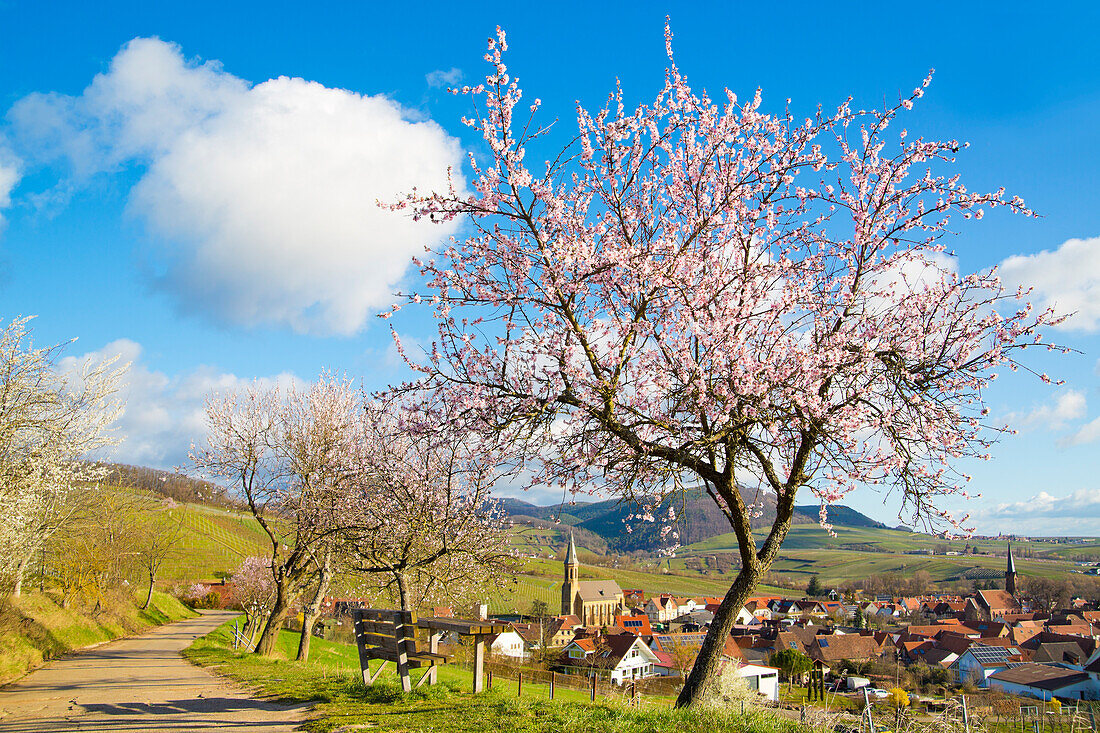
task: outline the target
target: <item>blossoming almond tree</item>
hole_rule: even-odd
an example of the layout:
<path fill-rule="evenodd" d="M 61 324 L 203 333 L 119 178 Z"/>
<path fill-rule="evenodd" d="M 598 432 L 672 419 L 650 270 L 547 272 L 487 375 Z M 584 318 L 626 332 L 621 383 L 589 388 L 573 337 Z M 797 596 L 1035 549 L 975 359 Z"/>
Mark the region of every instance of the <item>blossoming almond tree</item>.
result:
<path fill-rule="evenodd" d="M 982 393 L 1000 367 L 1016 368 L 1015 350 L 1039 343 L 1038 327 L 1055 320 L 1003 291 L 994 272 L 957 274 L 942 242 L 953 218 L 977 218 L 993 207 L 1029 214 L 1021 199 L 969 191 L 949 170 L 962 145 L 890 133 L 929 84 L 883 110 L 859 110 L 846 101 L 835 112 L 806 118 L 764 112 L 760 93 L 744 101 L 728 90 L 717 100 L 693 91 L 675 64 L 666 27 L 669 63 L 664 85 L 652 103 L 628 110 L 620 88 L 597 113 L 578 108 L 575 142 L 533 167 L 528 152 L 547 142 L 548 129 L 536 121 L 539 100 L 521 107 L 522 91 L 502 60 L 504 32 L 489 42 L 487 83 L 459 90 L 475 99 L 477 114 L 464 122 L 480 134 L 492 156 L 483 165 L 471 156 L 474 191 L 413 192 L 394 207 L 440 222 L 462 216 L 473 227 L 471 236 L 439 249 L 420 262 L 428 288 L 407 298 L 434 305 L 440 332 L 423 360 L 405 356 L 423 374 L 419 384 L 456 406 L 471 426 L 514 442 L 538 481 L 603 492 L 650 507 L 685 481 L 700 483 L 725 515 L 739 542 L 741 570 L 723 599 L 677 703 L 696 703 L 714 674 L 737 610 L 767 571 L 787 534 L 797 493 L 809 489 L 825 509 L 859 484 L 892 487 L 915 524 L 959 526 L 943 509 L 942 499 L 965 492 L 956 459 L 985 455 L 998 431 L 983 423 Z M 752 509 L 738 491 L 738 479 L 761 482 L 776 495 L 776 518 L 759 545 L 749 529 Z"/>
<path fill-rule="evenodd" d="M 361 485 L 353 528 L 348 537 L 348 553 L 352 565 L 379 585 L 395 591 L 402 610 L 414 610 L 431 600 L 468 601 L 491 583 L 500 581 L 513 571 L 514 553 L 510 545 L 507 518 L 498 504 L 491 499 L 491 489 L 503 474 L 499 453 L 477 434 L 468 432 L 447 411 L 447 405 L 433 405 L 386 396 L 365 406 L 358 474 Z"/>
<path fill-rule="evenodd" d="M 64 344 L 37 348 L 32 344 L 28 318 L 19 318 L 6 325 L 0 335 L 0 513 L 5 518 L 0 524 L 0 581 L 10 584 L 13 595 L 19 596 L 26 571 L 33 556 L 81 510 L 91 505 L 96 495 L 92 485 L 107 474 L 107 468 L 93 460 L 95 453 L 115 444 L 119 438 L 109 428 L 122 410 L 116 393 L 127 366 L 116 366 L 117 357 L 97 363 L 85 362 L 66 372 L 61 369 L 60 359 Z"/>
<path fill-rule="evenodd" d="M 326 583 L 328 562 L 324 555 L 329 552 L 347 514 L 346 498 L 353 475 L 359 414 L 357 393 L 346 380 L 325 376 L 304 391 L 292 387 L 284 391 L 254 385 L 240 393 L 210 396 L 205 407 L 210 440 L 207 447 L 191 449 L 191 458 L 198 471 L 233 482 L 271 543 L 270 568 L 274 583 L 273 600 L 255 651 L 268 657 L 274 651 L 277 631 L 293 601 L 315 577 Z"/>

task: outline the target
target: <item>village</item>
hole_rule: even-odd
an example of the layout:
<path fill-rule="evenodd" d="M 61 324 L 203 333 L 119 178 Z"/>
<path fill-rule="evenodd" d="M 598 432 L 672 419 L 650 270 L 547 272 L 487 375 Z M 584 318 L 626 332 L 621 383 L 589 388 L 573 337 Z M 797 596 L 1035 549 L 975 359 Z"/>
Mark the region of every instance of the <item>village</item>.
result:
<path fill-rule="evenodd" d="M 1068 608 L 1039 609 L 1017 592 L 1017 573 L 1010 549 L 1004 576 L 1005 590 L 979 590 L 967 595 L 932 594 L 919 597 L 865 597 L 832 589 L 817 597 L 753 596 L 742 605 L 722 653 L 722 665 L 763 699 L 774 703 L 790 698 L 781 682 L 803 685 L 817 669 L 832 694 L 874 701 L 888 697 L 891 689 L 907 688 L 908 700 L 945 698 L 955 691 L 997 691 L 1034 700 L 1066 702 L 1100 699 L 1100 610 L 1095 599 L 1075 599 Z M 579 581 L 576 549 L 571 537 L 564 563 L 560 614 L 539 606 L 533 614 L 487 619 L 506 626 L 488 641 L 492 662 L 507 664 L 515 670 L 548 670 L 572 678 L 586 678 L 617 685 L 662 679 L 672 682 L 689 671 L 722 598 L 649 595 L 638 589 L 622 589 L 614 580 Z M 454 616 L 451 608 L 434 608 L 434 616 Z M 356 605 L 345 600 L 336 602 L 344 611 Z M 484 604 L 474 610 L 485 619 Z"/>

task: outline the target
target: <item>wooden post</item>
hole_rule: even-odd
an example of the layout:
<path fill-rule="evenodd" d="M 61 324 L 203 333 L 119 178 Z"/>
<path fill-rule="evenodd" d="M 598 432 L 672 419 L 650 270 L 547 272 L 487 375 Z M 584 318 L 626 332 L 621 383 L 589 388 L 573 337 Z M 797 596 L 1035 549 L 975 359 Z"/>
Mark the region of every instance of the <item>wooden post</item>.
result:
<path fill-rule="evenodd" d="M 437 654 L 442 632 L 433 629 L 430 633 L 429 642 L 429 651 L 433 654 Z M 430 677 L 428 684 L 433 685 L 437 683 L 437 665 L 433 664 L 429 672 Z"/>
<path fill-rule="evenodd" d="M 632 705 L 636 704 L 636 682 L 632 680 L 631 685 L 630 696 Z"/>
<path fill-rule="evenodd" d="M 554 699 L 555 685 L 555 677 L 556 673 L 552 670 L 550 674 L 549 691 L 549 699 L 552 700 Z"/>
<path fill-rule="evenodd" d="M 409 674 L 407 642 L 411 633 L 415 644 L 415 629 L 416 617 L 414 612 L 395 611 L 393 617 L 394 621 L 397 657 L 397 670 L 403 692 L 412 692 L 411 680 Z"/>
<path fill-rule="evenodd" d="M 353 624 L 361 670 L 364 686 L 370 686 L 373 680 L 369 670 L 369 658 L 366 648 L 364 637 L 365 630 L 364 617 L 363 611 L 353 610 Z"/>
<path fill-rule="evenodd" d="M 597 679 L 594 671 L 591 678 L 591 688 L 590 697 L 591 701 L 595 701 L 596 693 Z"/>
<path fill-rule="evenodd" d="M 473 677 L 473 692 L 477 693 L 482 691 L 484 686 L 482 678 L 485 673 L 484 665 L 485 661 L 485 636 L 481 634 L 474 634 L 474 652 L 475 650 Z"/>
<path fill-rule="evenodd" d="M 522 690 L 523 676 L 520 670 L 517 677 L 517 697 L 522 697 Z"/>

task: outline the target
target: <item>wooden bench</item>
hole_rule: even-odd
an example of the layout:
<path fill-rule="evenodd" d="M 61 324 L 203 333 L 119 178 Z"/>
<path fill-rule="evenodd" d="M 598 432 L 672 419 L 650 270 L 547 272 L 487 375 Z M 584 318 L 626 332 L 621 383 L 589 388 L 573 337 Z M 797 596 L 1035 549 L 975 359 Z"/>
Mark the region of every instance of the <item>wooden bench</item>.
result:
<path fill-rule="evenodd" d="M 395 662 L 403 691 L 410 692 L 413 688 L 408 670 L 415 668 L 427 668 L 415 687 L 424 683 L 435 684 L 437 680 L 436 667 L 447 662 L 447 657 L 438 653 L 440 639 L 445 632 L 474 638 L 473 692 L 482 692 L 486 643 L 492 636 L 502 633 L 508 626 L 499 622 L 441 618 L 418 619 L 415 612 L 384 609 L 352 609 L 354 628 L 364 685 L 372 685 L 388 662 Z M 423 629 L 429 632 L 428 651 L 417 650 L 416 629 Z M 381 664 L 372 672 L 368 664 L 373 660 L 381 660 Z"/>
<path fill-rule="evenodd" d="M 416 638 L 417 620 L 415 612 L 384 609 L 353 609 L 354 628 L 364 685 L 372 685 L 389 661 L 395 663 L 403 691 L 408 692 L 414 689 L 408 671 L 415 668 L 427 668 L 415 686 L 419 687 L 427 680 L 434 685 L 435 679 L 434 667 L 447 661 L 446 657 L 438 653 L 439 634 L 432 634 L 429 651 L 418 651 Z M 381 660 L 381 664 L 372 672 L 368 664 L 373 660 Z"/>

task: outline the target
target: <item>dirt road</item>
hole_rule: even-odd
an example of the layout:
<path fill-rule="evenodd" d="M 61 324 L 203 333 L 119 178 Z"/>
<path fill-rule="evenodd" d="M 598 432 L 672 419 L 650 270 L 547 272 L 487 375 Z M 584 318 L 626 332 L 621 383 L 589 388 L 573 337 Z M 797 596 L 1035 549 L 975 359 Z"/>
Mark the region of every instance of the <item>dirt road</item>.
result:
<path fill-rule="evenodd" d="M 0 690 L 0 733 L 71 731 L 127 732 L 132 731 L 191 731 L 290 733 L 304 719 L 305 706 L 290 707 L 252 699 L 245 690 L 190 664 L 178 654 L 197 637 L 206 634 L 232 616 L 227 612 L 216 612 L 156 629 L 143 636 L 117 641 L 80 654 L 61 659 Z"/>

